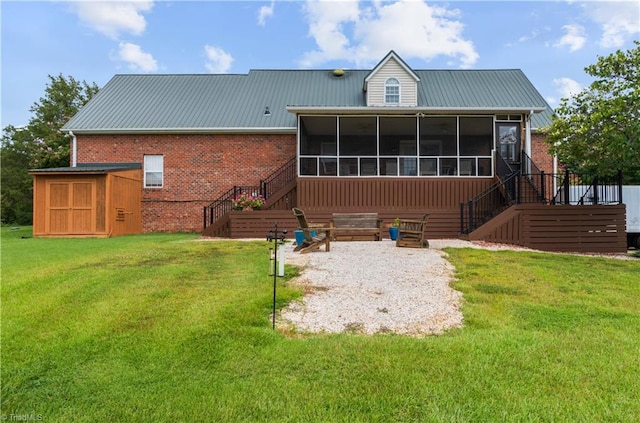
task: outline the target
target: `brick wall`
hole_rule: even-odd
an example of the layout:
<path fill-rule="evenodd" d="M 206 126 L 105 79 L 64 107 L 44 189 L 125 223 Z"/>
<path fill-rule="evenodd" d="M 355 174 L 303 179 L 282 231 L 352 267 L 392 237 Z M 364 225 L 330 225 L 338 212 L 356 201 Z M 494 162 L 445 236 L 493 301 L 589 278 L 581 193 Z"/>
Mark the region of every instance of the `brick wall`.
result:
<path fill-rule="evenodd" d="M 258 185 L 259 180 L 276 170 L 296 154 L 296 138 L 294 134 L 273 135 L 269 134 L 257 135 L 218 134 L 212 135 L 77 135 L 77 163 L 133 162 L 142 163 L 145 154 L 164 155 L 164 187 L 157 189 L 143 189 L 142 219 L 144 232 L 175 231 L 200 232 L 203 228 L 203 207 L 235 185 Z"/>
<path fill-rule="evenodd" d="M 531 139 L 532 141 L 531 151 L 532 155 L 531 157 L 534 163 L 542 170 L 546 173 L 553 173 L 553 157 L 549 154 L 548 150 L 548 146 L 544 143 L 545 135 L 540 133 L 532 133 Z"/>

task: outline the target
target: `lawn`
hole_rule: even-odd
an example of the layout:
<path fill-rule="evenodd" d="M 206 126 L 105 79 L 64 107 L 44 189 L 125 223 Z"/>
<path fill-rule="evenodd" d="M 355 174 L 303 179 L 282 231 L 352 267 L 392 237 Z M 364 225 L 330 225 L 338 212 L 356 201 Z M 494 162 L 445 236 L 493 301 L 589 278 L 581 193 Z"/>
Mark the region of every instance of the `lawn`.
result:
<path fill-rule="evenodd" d="M 31 239 L 30 228 L 2 229 L 1 351 L 2 415 L 7 421 L 31 417 L 45 421 L 213 421 L 338 422 L 445 421 L 449 422 L 598 421 L 637 422 L 640 414 L 640 261 L 525 252 L 448 249 L 449 259 L 458 271 L 454 287 L 464 293 L 465 327 L 443 335 L 417 339 L 388 334 L 372 336 L 352 334 L 309 336 L 282 333 L 271 330 L 272 278 L 267 275 L 268 243 L 260 241 L 195 242 L 196 234 L 152 234 L 103 239 Z M 302 294 L 286 283 L 298 270 L 287 266 L 287 276 L 279 280 L 277 304 L 279 308 Z"/>

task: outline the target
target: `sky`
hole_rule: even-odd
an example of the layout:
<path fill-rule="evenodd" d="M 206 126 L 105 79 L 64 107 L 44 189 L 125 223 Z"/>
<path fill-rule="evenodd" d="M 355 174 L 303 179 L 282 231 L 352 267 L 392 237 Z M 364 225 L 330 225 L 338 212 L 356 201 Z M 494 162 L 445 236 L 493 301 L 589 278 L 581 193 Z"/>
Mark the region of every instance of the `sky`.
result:
<path fill-rule="evenodd" d="M 634 48 L 633 40 L 640 40 L 640 0 L 622 1 L 426 1 L 422 0 L 252 1 L 14 1 L 0 0 L 1 38 L 1 106 L 0 127 L 26 125 L 33 114 L 30 110 L 43 96 L 49 81 L 48 75 L 70 77 L 103 87 L 115 74 L 157 74 L 246 73 L 252 69 L 371 69 L 392 49 L 413 69 L 521 69 L 553 108 L 558 106 L 561 99 L 586 88 L 593 80 L 583 71 L 585 67 L 616 51 Z"/>

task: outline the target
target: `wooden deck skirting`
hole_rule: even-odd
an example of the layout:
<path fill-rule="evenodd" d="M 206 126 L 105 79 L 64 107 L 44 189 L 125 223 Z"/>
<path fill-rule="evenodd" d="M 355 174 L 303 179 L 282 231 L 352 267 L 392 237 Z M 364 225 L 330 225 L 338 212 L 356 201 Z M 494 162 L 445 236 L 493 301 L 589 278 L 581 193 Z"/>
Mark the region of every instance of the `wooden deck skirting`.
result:
<path fill-rule="evenodd" d="M 258 210 L 254 211 L 230 211 L 229 220 L 226 226 L 226 237 L 237 239 L 248 238 L 264 238 L 277 222 L 279 230 L 286 229 L 288 233 L 286 238 L 293 239 L 293 231 L 297 229 L 297 221 L 290 210 Z M 427 235 L 431 238 L 458 238 L 459 225 L 459 210 L 430 211 L 431 215 Z M 383 238 L 388 238 L 389 236 L 386 226 L 392 223 L 395 218 L 406 219 L 421 219 L 426 210 L 406 210 L 402 212 L 378 212 L 378 216 L 383 220 Z M 328 227 L 334 211 L 330 210 L 314 211 L 309 212 L 305 211 L 308 222 L 319 224 L 324 224 Z"/>
<path fill-rule="evenodd" d="M 544 251 L 610 253 L 626 252 L 625 215 L 625 205 L 593 206 L 553 206 L 534 204 L 524 204 L 513 206 L 489 222 L 467 236 L 459 236 L 459 210 L 428 210 L 430 217 L 426 232 L 427 239 L 459 238 L 513 244 Z M 264 238 L 277 222 L 279 230 L 287 229 L 287 239 L 293 239 L 293 231 L 297 229 L 297 222 L 291 211 L 277 210 L 261 210 L 257 211 L 232 211 L 229 216 L 229 238 Z M 386 211 L 379 211 L 378 214 L 386 226 L 397 217 L 403 219 L 420 219 L 426 210 L 407 210 L 402 212 Z M 333 210 L 317 210 L 305 213 L 309 222 L 329 225 Z M 389 237 L 386 227 L 383 231 L 383 238 Z"/>
<path fill-rule="evenodd" d="M 512 244 L 547 251 L 618 253 L 626 251 L 625 205 L 575 206 L 564 205 L 524 204 L 513 206 L 469 234 L 460 236 L 460 203 L 474 197 L 494 181 L 488 178 L 447 178 L 441 179 L 387 178 L 297 178 L 295 204 L 292 196 L 288 196 L 278 204 L 279 210 L 233 211 L 224 220 L 219 222 L 217 235 L 232 238 L 264 238 L 277 222 L 279 230 L 287 229 L 287 239 L 293 239 L 293 231 L 297 229 L 297 222 L 289 207 L 296 206 L 303 209 L 310 223 L 322 223 L 328 227 L 333 213 L 377 213 L 383 222 L 383 237 L 388 238 L 387 226 L 396 218 L 418 220 L 426 213 L 431 214 L 426 232 L 427 239 L 458 238 Z M 205 231 L 204 236 L 211 235 Z"/>
<path fill-rule="evenodd" d="M 582 206 L 560 205 L 553 206 L 536 204 L 522 204 L 513 206 L 468 235 L 468 240 L 481 240 L 489 242 L 508 243 L 545 251 L 573 252 L 616 253 L 626 252 L 626 244 L 625 221 L 626 205 L 594 205 Z"/>

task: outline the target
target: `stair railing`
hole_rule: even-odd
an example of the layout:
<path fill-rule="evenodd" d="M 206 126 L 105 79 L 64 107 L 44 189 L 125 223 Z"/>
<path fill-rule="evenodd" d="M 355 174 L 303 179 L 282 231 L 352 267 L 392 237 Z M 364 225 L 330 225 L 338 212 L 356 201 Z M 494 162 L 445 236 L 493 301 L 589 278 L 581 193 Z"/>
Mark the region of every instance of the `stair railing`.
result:
<path fill-rule="evenodd" d="M 281 167 L 272 173 L 264 179 L 260 181 L 260 193 L 267 199 L 295 179 L 296 175 L 296 165 L 297 161 L 295 156 L 290 159 Z"/>
<path fill-rule="evenodd" d="M 261 194 L 266 201 L 269 197 L 295 179 L 296 175 L 296 157 L 294 156 L 278 169 L 259 182 L 259 186 L 236 186 L 226 191 L 210 204 L 204 207 L 203 214 L 203 226 L 205 229 L 229 213 L 233 207 L 233 200 L 243 194 Z"/>
<path fill-rule="evenodd" d="M 512 172 L 511 174 L 493 185 L 483 192 L 466 203 L 461 203 L 460 208 L 460 213 L 461 233 L 468 234 L 487 221 L 494 217 L 515 202 L 519 191 L 519 176 L 517 172 Z"/>
<path fill-rule="evenodd" d="M 552 191 L 548 189 L 545 176 L 545 172 L 538 167 L 525 151 L 521 151 L 521 157 L 522 169 L 526 169 L 526 172 L 521 172 L 523 176 L 538 195 L 538 198 L 527 202 L 542 202 L 546 203 L 548 202 L 546 197 L 547 193 Z"/>
<path fill-rule="evenodd" d="M 243 194 L 260 194 L 261 186 L 234 186 L 234 187 L 225 192 L 217 199 L 212 202 L 209 206 L 205 206 L 203 214 L 204 224 L 204 229 L 231 211 L 233 207 L 233 200 Z"/>

